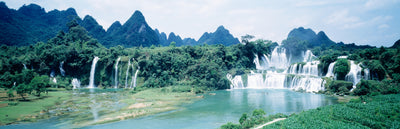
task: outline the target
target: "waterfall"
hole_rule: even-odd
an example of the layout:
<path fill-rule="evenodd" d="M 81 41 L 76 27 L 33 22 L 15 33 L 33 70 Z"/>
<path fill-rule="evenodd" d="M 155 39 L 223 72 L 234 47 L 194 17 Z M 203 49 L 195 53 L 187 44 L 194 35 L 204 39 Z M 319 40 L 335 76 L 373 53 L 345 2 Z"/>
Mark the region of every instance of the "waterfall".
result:
<path fill-rule="evenodd" d="M 56 84 L 57 84 L 57 79 L 55 77 L 51 79 L 52 82 Z"/>
<path fill-rule="evenodd" d="M 315 55 L 309 50 L 307 50 L 303 55 L 303 62 L 308 62 L 313 61 L 313 60 L 315 57 Z"/>
<path fill-rule="evenodd" d="M 129 69 L 131 65 L 131 63 L 129 59 L 128 62 L 126 73 L 125 84 L 125 88 L 129 87 L 128 86 L 128 81 Z"/>
<path fill-rule="evenodd" d="M 71 84 L 73 85 L 73 89 L 81 88 L 80 87 L 81 82 L 76 78 L 73 78 Z"/>
<path fill-rule="evenodd" d="M 307 63 L 303 65 L 301 64 L 296 63 L 290 66 L 289 67 L 287 71 L 287 73 L 291 74 L 295 74 L 308 75 L 317 76 L 319 75 L 318 68 L 319 61 L 312 61 L 310 62 L 305 62 Z"/>
<path fill-rule="evenodd" d="M 50 74 L 50 77 L 55 77 L 55 73 L 53 69 Z"/>
<path fill-rule="evenodd" d="M 25 70 L 26 68 L 27 70 L 27 68 L 26 64 L 23 64 Z"/>
<path fill-rule="evenodd" d="M 269 62 L 268 66 L 271 68 L 280 69 L 286 69 L 289 63 L 289 62 L 286 56 L 286 50 L 285 48 L 275 47 L 273 51 L 272 52 Z"/>
<path fill-rule="evenodd" d="M 330 77 L 335 76 L 333 72 L 334 68 L 334 66 L 336 62 L 333 62 L 329 64 L 328 70 L 326 76 L 326 77 Z"/>
<path fill-rule="evenodd" d="M 305 90 L 308 92 L 316 92 L 324 89 L 325 81 L 320 73 L 322 73 L 318 68 L 319 61 L 313 60 L 317 57 L 309 50 L 305 51 L 300 58 L 295 61 L 304 61 L 300 63 L 296 63 L 289 65 L 292 55 L 287 56 L 285 48 L 276 47 L 273 51 L 270 56 L 264 55 L 259 57 L 259 54 L 255 54 L 255 57 L 253 61 L 256 66 L 257 71 L 251 71 L 247 75 L 247 79 L 246 76 L 240 75 L 233 76 L 229 74 L 226 75 L 227 79 L 231 82 L 231 89 L 252 88 L 257 88 L 255 89 L 264 88 L 282 88 L 300 90 L 300 89 Z M 369 69 L 361 69 L 360 64 L 356 64 L 350 60 L 350 72 L 346 75 L 345 80 L 352 82 L 355 86 L 363 78 L 368 80 L 370 75 Z M 333 70 L 336 62 L 329 63 L 327 74 L 323 77 L 330 77 L 335 76 Z M 347 56 L 341 56 L 337 58 L 347 58 Z M 248 80 L 245 82 L 242 80 Z"/>
<path fill-rule="evenodd" d="M 317 58 L 308 50 L 306 51 L 299 57 L 303 59 L 296 59 L 296 60 L 305 62 L 300 63 L 296 63 L 289 65 L 292 55 L 290 55 L 288 59 L 287 57 L 285 48 L 275 47 L 270 56 L 264 55 L 260 57 L 257 53 L 253 61 L 256 66 L 257 71 L 252 71 L 247 74 L 247 78 L 242 78 L 246 76 L 239 75 L 233 76 L 229 74 L 226 75 L 228 79 L 231 83 L 231 89 L 252 88 L 256 89 L 265 88 L 284 89 L 305 90 L 308 92 L 316 92 L 320 90 L 324 90 L 324 86 L 325 82 L 319 74 L 318 67 L 319 61 L 313 61 Z M 242 80 L 244 79 L 248 80 L 245 82 Z"/>
<path fill-rule="evenodd" d="M 366 68 L 365 70 L 364 68 L 364 78 L 365 80 L 369 80 L 370 78 L 369 79 L 370 74 L 370 70 Z"/>
<path fill-rule="evenodd" d="M 354 63 L 355 62 L 351 60 L 350 63 L 351 64 L 349 73 L 345 76 L 345 81 L 348 81 L 353 82 L 354 87 L 358 82 L 360 82 L 361 78 L 362 78 L 361 75 L 362 77 L 361 73 L 362 69 L 359 65 Z"/>
<path fill-rule="evenodd" d="M 238 75 L 233 78 L 232 79 L 232 75 L 228 74 L 227 75 L 228 80 L 230 80 L 231 84 L 231 86 L 230 84 L 231 89 L 243 89 L 244 87 L 242 79 L 242 76 Z"/>
<path fill-rule="evenodd" d="M 116 59 L 115 72 L 115 84 L 114 88 L 117 88 L 118 86 L 118 64 L 120 60 L 120 57 L 118 57 L 117 61 Z"/>
<path fill-rule="evenodd" d="M 95 86 L 94 85 L 94 81 L 95 69 L 97 62 L 99 59 L 97 56 L 95 56 L 92 62 L 91 70 L 90 75 L 90 80 L 88 88 L 94 88 Z"/>
<path fill-rule="evenodd" d="M 137 70 L 136 69 L 135 75 L 133 79 L 133 87 L 131 88 L 135 88 L 136 86 L 137 79 L 137 75 L 139 71 L 139 67 L 140 68 L 139 66 Z"/>
<path fill-rule="evenodd" d="M 295 89 L 298 90 L 300 89 L 308 91 L 313 91 L 318 92 L 316 91 L 324 90 L 323 81 L 323 79 L 319 77 L 305 76 L 306 77 L 299 76 L 295 76 L 291 79 L 290 80 L 289 78 L 290 82 L 287 88 Z"/>
<path fill-rule="evenodd" d="M 64 61 L 60 62 L 60 64 L 59 69 L 62 76 L 65 76 L 65 70 L 63 68 Z"/>

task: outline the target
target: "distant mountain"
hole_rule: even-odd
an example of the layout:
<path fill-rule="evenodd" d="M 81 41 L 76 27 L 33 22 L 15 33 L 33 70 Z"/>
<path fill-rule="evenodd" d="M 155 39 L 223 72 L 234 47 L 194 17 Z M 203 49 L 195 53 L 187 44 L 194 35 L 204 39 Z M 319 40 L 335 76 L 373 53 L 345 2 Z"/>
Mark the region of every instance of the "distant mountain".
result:
<path fill-rule="evenodd" d="M 238 39 L 232 36 L 229 32 L 230 31 L 226 29 L 222 26 L 219 26 L 216 31 L 211 33 L 206 32 L 202 35 L 198 41 L 192 38 L 186 38 L 182 39 L 179 35 L 177 35 L 173 32 L 171 32 L 167 38 L 166 34 L 162 31 L 161 34 L 157 28 L 155 31 L 159 37 L 160 42 L 162 46 L 168 46 L 171 42 L 175 42 L 177 47 L 178 46 L 192 46 L 205 44 L 212 45 L 221 44 L 227 46 L 236 44 L 240 43 Z"/>
<path fill-rule="evenodd" d="M 230 34 L 229 30 L 225 29 L 223 26 L 219 26 L 215 32 L 211 33 L 206 32 L 202 35 L 198 41 L 198 44 L 207 44 L 209 45 L 222 44 L 226 46 L 228 46 L 240 43 L 238 39 L 232 36 L 234 35 Z"/>
<path fill-rule="evenodd" d="M 329 37 L 322 31 L 318 32 L 318 34 L 316 34 L 313 30 L 309 29 L 305 29 L 302 27 L 298 27 L 300 28 L 296 28 L 289 32 L 287 40 L 288 39 L 294 39 L 300 41 L 305 41 L 308 43 L 308 47 L 312 47 L 319 46 L 326 47 L 334 45 L 336 43 L 329 39 Z"/>
<path fill-rule="evenodd" d="M 184 45 L 182 39 L 179 35 L 175 35 L 174 32 L 171 32 L 168 37 L 167 43 L 171 44 L 169 43 L 174 42 L 176 43 L 176 46 L 183 46 Z"/>
<path fill-rule="evenodd" d="M 107 47 L 115 46 L 117 45 L 121 45 L 126 47 L 139 46 L 148 47 L 152 45 L 159 45 L 160 43 L 157 33 L 147 24 L 143 15 L 140 11 L 135 11 L 134 13 L 122 26 L 118 25 L 120 23 L 119 22 L 112 24 L 115 25 L 110 27 L 112 32 L 108 33 L 107 38 L 99 41 L 102 42 Z M 106 39 L 113 39 L 111 41 Z"/>
<path fill-rule="evenodd" d="M 88 31 L 89 35 L 98 40 L 98 42 L 107 47 L 111 47 L 119 45 L 126 47 L 140 46 L 147 47 L 153 45 L 157 45 L 168 46 L 171 42 L 175 42 L 176 46 L 180 46 L 206 44 L 212 45 L 217 44 L 222 44 L 227 46 L 239 43 L 239 40 L 231 35 L 228 30 L 221 26 L 213 33 L 204 33 L 198 41 L 192 38 L 187 38 L 183 39 L 178 35 L 172 32 L 168 36 L 163 32 L 159 32 L 159 30 L 153 30 L 147 23 L 143 14 L 139 11 L 135 11 L 132 16 L 128 19 L 126 23 L 122 24 L 118 21 L 114 22 L 107 31 L 90 15 L 84 16 L 83 21 L 72 7 L 64 11 L 54 10 L 47 12 L 41 7 L 35 4 L 25 5 L 17 10 L 9 9 L 4 2 L 0 2 L 0 31 L 0 45 L 4 44 L 5 45 L 24 46 L 34 44 L 40 41 L 46 42 L 60 31 L 68 32 L 68 28 L 66 24 L 74 20 L 80 25 Z"/>
<path fill-rule="evenodd" d="M 88 15 L 86 15 L 80 25 L 86 29 L 89 33 L 89 35 L 90 35 L 97 39 L 103 39 L 107 34 L 106 32 L 101 25 L 98 24 L 96 20 L 92 17 Z"/>
<path fill-rule="evenodd" d="M 40 41 L 44 41 L 44 42 L 53 37 L 61 30 L 66 31 L 68 29 L 66 25 L 68 22 L 74 19 L 78 19 L 78 22 L 81 22 L 76 12 L 72 7 L 64 11 L 54 10 L 46 13 L 44 9 L 39 6 L 35 4 L 25 5 L 17 10 L 9 9 L 4 2 L 0 2 L 0 44 L 21 46 L 26 45 L 34 44 Z"/>
<path fill-rule="evenodd" d="M 400 46 L 400 39 L 396 41 L 391 47 L 392 48 L 399 48 Z"/>

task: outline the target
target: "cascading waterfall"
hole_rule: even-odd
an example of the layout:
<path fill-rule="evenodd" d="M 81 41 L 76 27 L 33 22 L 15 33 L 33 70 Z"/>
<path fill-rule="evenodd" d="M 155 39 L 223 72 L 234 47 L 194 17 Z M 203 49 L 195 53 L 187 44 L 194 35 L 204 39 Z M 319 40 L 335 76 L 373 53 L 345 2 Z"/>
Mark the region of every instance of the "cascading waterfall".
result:
<path fill-rule="evenodd" d="M 94 87 L 94 82 L 95 68 L 97 63 L 100 58 L 99 58 L 96 56 L 95 56 L 92 62 L 91 70 L 90 75 L 90 79 L 88 88 L 94 88 L 95 86 Z"/>
<path fill-rule="evenodd" d="M 365 80 L 369 80 L 370 78 L 369 79 L 370 74 L 369 76 L 370 72 L 370 70 L 366 68 L 365 70 L 364 68 L 364 78 Z"/>
<path fill-rule="evenodd" d="M 333 72 L 334 68 L 334 66 L 336 63 L 337 62 L 333 62 L 329 64 L 327 74 L 324 76 L 329 77 L 335 76 Z"/>
<path fill-rule="evenodd" d="M 354 87 L 358 82 L 360 82 L 360 81 L 362 77 L 361 73 L 362 69 L 359 65 L 354 63 L 354 61 L 350 61 L 350 71 L 345 77 L 345 81 L 348 81 L 353 82 Z"/>
<path fill-rule="evenodd" d="M 269 68 L 282 69 L 286 69 L 290 61 L 287 58 L 286 53 L 286 49 L 284 48 L 279 47 L 275 47 L 273 51 L 272 52 L 271 57 L 270 57 L 268 66 Z"/>
<path fill-rule="evenodd" d="M 23 64 L 25 70 L 26 68 L 27 70 L 27 68 L 26 64 Z"/>
<path fill-rule="evenodd" d="M 128 86 L 128 82 L 129 68 L 131 67 L 131 63 L 129 59 L 128 62 L 126 73 L 125 84 L 125 88 L 129 87 Z"/>
<path fill-rule="evenodd" d="M 130 88 L 135 88 L 136 86 L 137 77 L 140 67 L 138 66 L 135 73 L 133 74 L 134 70 L 134 65 L 133 64 L 135 63 L 130 64 L 132 65 L 132 75 L 133 75 L 135 76 L 132 76 L 132 80 L 131 83 Z M 133 57 L 132 59 L 133 63 L 135 61 Z"/>
<path fill-rule="evenodd" d="M 304 90 L 308 92 L 316 92 L 321 90 L 325 90 L 324 86 L 326 82 L 325 81 L 319 70 L 318 65 L 320 62 L 315 60 L 316 56 L 309 50 L 302 52 L 300 59 L 296 59 L 296 61 L 300 61 L 302 63 L 296 63 L 289 65 L 292 56 L 290 53 L 287 57 L 285 49 L 280 47 L 276 47 L 273 51 L 270 56 L 264 55 L 260 57 L 257 53 L 253 61 L 255 63 L 257 71 L 250 71 L 246 78 L 241 78 L 245 76 L 239 75 L 233 76 L 229 74 L 226 75 L 227 79 L 231 81 L 231 89 L 252 88 L 283 88 L 299 90 Z M 350 61 L 351 65 L 350 72 L 346 76 L 345 80 L 352 82 L 355 86 L 362 78 L 369 79 L 369 69 L 362 69 L 359 64 L 355 64 L 354 61 Z M 336 79 L 333 71 L 336 62 L 331 62 L 333 63 L 329 64 L 327 73 L 325 77 L 333 77 L 333 79 Z M 341 56 L 337 58 L 347 58 L 347 56 Z M 247 79 L 247 83 L 242 80 Z"/>
<path fill-rule="evenodd" d="M 81 88 L 80 87 L 81 82 L 76 78 L 73 78 L 71 84 L 73 85 L 73 89 Z"/>
<path fill-rule="evenodd" d="M 231 74 L 227 74 L 228 81 L 229 80 L 233 83 L 230 85 L 231 89 L 240 89 L 244 88 L 242 78 L 242 76 L 238 75 L 233 78 L 232 79 L 232 75 Z"/>
<path fill-rule="evenodd" d="M 315 57 L 315 55 L 309 50 L 307 50 L 303 55 L 303 62 L 309 62 L 313 61 L 313 60 Z"/>
<path fill-rule="evenodd" d="M 257 71 L 251 71 L 251 73 L 247 74 L 247 83 L 244 82 L 241 75 L 237 75 L 233 77 L 231 75 L 227 75 L 227 77 L 231 83 L 231 89 L 250 88 L 270 88 L 283 89 L 285 88 L 298 90 L 301 89 L 311 92 L 315 91 L 323 90 L 324 81 L 319 75 L 318 67 L 319 61 L 314 61 L 315 57 L 310 50 L 304 52 L 300 58 L 304 58 L 299 61 L 304 61 L 304 63 L 297 63 L 289 65 L 292 56 L 286 54 L 286 48 L 276 47 L 272 52 L 270 56 L 264 55 L 260 57 L 256 54 L 253 62 L 255 63 Z"/>
<path fill-rule="evenodd" d="M 136 86 L 137 79 L 137 75 L 139 71 L 140 67 L 138 67 L 137 71 L 136 69 L 135 75 L 133 79 L 133 87 L 130 88 L 135 88 Z"/>
<path fill-rule="evenodd" d="M 319 61 L 313 61 L 309 62 L 305 62 L 307 63 L 303 66 L 302 64 L 297 64 L 297 63 L 290 66 L 289 67 L 287 71 L 289 74 L 293 74 L 310 75 L 317 76 L 319 75 L 318 71 L 318 67 Z"/>
<path fill-rule="evenodd" d="M 65 70 L 63 68 L 64 61 L 60 62 L 60 64 L 59 69 L 62 76 L 65 76 Z"/>
<path fill-rule="evenodd" d="M 118 57 L 117 61 L 116 59 L 115 72 L 115 84 L 114 88 L 117 88 L 118 86 L 118 64 L 120 60 L 120 57 Z"/>

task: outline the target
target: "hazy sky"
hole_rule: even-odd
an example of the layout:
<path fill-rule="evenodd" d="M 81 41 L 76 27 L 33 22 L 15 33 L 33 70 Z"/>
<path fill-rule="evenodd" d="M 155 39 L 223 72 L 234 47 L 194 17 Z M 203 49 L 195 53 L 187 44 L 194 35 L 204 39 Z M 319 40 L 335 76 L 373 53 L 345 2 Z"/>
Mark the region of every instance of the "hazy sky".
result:
<path fill-rule="evenodd" d="M 279 43 L 286 38 L 290 30 L 302 26 L 306 28 L 310 28 L 317 32 L 324 31 L 334 42 L 354 43 L 361 45 L 367 44 L 377 46 L 390 46 L 400 38 L 400 0 L 290 0 L 5 0 L 7 7 L 17 9 L 26 4 L 35 3 L 43 7 L 48 11 L 55 9 L 64 10 L 70 7 L 75 8 L 79 16 L 82 18 L 86 15 L 91 15 L 106 29 L 115 21 L 119 21 L 123 24 L 132 15 L 135 10 L 140 10 L 145 17 L 148 24 L 154 29 L 156 28 L 163 32 L 169 33 L 173 32 L 184 38 L 191 37 L 198 40 L 204 32 L 214 32 L 218 26 L 223 25 L 236 37 L 248 34 L 254 35 L 258 38 L 268 39 Z"/>

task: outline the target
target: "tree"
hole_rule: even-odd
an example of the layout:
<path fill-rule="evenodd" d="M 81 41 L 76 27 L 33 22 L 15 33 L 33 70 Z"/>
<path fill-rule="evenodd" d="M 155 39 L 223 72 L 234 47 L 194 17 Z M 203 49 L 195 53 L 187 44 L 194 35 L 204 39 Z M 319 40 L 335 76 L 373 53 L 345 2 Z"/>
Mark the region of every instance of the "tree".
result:
<path fill-rule="evenodd" d="M 251 39 L 253 39 L 255 36 L 247 34 L 245 36 L 241 36 L 242 40 L 242 43 L 245 44 L 249 43 Z"/>
<path fill-rule="evenodd" d="M 22 83 L 23 84 L 19 84 L 16 88 L 17 95 L 18 94 L 24 99 L 22 100 L 26 100 L 27 99 L 23 96 L 26 94 L 30 94 L 32 91 L 32 87 L 31 85 L 27 85 Z"/>
<path fill-rule="evenodd" d="M 239 123 L 242 124 L 248 119 L 248 117 L 246 113 L 243 113 L 239 120 Z"/>
<path fill-rule="evenodd" d="M 29 85 L 30 85 L 35 92 L 36 92 L 35 95 L 40 97 L 40 94 L 43 92 L 47 92 L 47 89 L 46 88 L 49 84 L 49 77 L 45 75 L 41 75 L 43 76 L 37 76 L 32 79 Z"/>
<path fill-rule="evenodd" d="M 336 63 L 334 67 L 334 73 L 337 74 L 337 80 L 344 80 L 345 78 L 345 77 L 350 70 L 350 66 L 348 61 L 346 60 L 348 59 L 338 59 L 336 62 Z"/>

